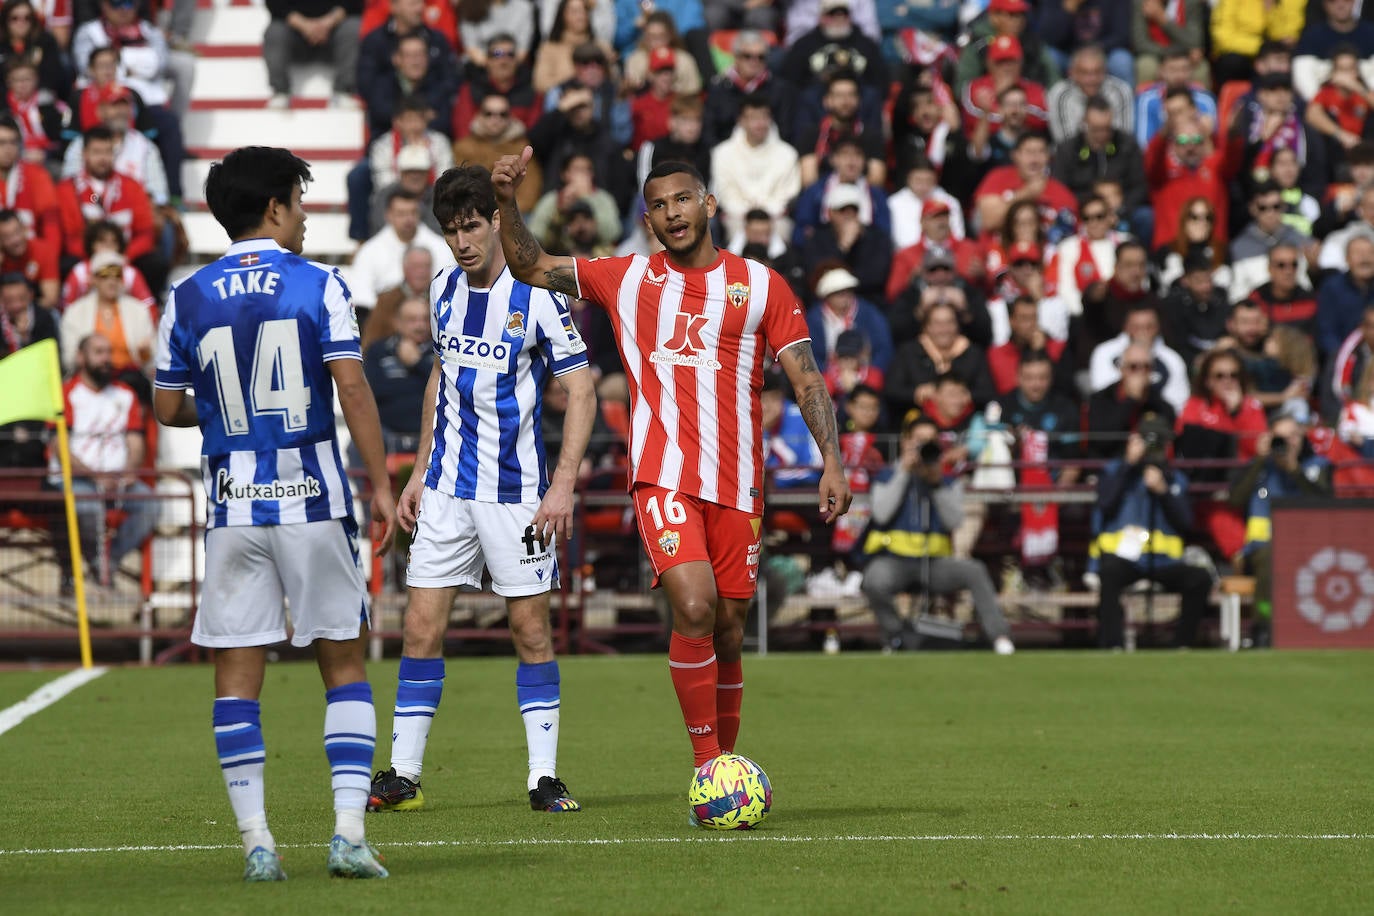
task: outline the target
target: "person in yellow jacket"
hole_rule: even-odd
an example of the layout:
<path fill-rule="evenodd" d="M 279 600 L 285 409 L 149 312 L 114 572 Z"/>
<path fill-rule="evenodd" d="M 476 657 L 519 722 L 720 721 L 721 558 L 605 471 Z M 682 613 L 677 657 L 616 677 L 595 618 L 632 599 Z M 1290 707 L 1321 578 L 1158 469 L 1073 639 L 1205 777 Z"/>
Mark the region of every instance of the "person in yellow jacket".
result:
<path fill-rule="evenodd" d="M 1297 39 L 1304 26 L 1307 0 L 1217 0 L 1212 11 L 1212 40 L 1213 72 L 1218 89 L 1230 80 L 1249 80 L 1252 74 L 1252 63 L 1264 40 L 1280 41 L 1291 46 Z"/>

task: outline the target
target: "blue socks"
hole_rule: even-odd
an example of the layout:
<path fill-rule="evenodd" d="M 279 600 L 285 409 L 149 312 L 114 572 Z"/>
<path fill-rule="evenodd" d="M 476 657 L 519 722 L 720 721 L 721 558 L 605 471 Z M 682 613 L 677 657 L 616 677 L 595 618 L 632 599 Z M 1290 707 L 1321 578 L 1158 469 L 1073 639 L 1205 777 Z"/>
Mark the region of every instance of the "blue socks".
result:
<path fill-rule="evenodd" d="M 423 758 L 429 732 L 442 695 L 445 672 L 444 658 L 425 659 L 401 657 L 393 724 L 391 765 L 399 775 L 418 782 L 422 770 Z"/>
<path fill-rule="evenodd" d="M 370 684 L 362 681 L 327 690 L 324 732 L 325 752 L 330 763 L 336 815 L 336 833 L 355 846 L 363 842 L 363 816 L 371 784 L 371 770 L 376 738 L 376 720 Z"/>
<path fill-rule="evenodd" d="M 541 776 L 555 777 L 560 713 L 560 675 L 557 661 L 535 664 L 519 663 L 516 673 L 516 694 L 526 731 L 529 773 L 527 789 L 535 788 Z"/>
<path fill-rule="evenodd" d="M 260 707 L 258 701 L 225 697 L 215 699 L 213 707 L 213 726 L 217 752 L 230 801 L 247 854 L 259 845 L 275 852 L 275 846 L 267 826 L 264 802 L 265 747 L 260 722 Z"/>

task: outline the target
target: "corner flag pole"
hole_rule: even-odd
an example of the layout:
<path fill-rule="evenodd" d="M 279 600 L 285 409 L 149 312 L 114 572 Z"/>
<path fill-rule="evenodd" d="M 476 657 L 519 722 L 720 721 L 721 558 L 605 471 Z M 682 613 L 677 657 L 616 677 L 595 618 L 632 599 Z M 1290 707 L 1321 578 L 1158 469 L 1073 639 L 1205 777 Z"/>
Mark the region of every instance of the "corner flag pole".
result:
<path fill-rule="evenodd" d="M 93 663 L 89 622 L 84 584 L 85 563 L 81 548 L 72 478 L 68 430 L 64 411 L 57 415 L 58 446 L 62 476 L 62 481 L 70 554 L 72 558 L 75 601 L 77 606 L 79 638 L 82 668 L 91 668 Z"/>

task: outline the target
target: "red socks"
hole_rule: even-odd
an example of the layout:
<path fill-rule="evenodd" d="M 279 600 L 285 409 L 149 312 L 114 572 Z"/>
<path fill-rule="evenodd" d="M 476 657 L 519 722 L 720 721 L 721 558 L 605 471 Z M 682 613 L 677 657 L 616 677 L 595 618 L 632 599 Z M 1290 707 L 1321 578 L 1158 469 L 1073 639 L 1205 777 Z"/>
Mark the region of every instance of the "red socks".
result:
<path fill-rule="evenodd" d="M 733 753 L 740 725 L 743 685 L 742 661 L 737 660 L 732 662 L 718 661 L 717 666 L 716 704 L 720 747 L 724 753 Z"/>
<path fill-rule="evenodd" d="M 669 657 L 670 675 L 683 713 L 684 719 L 693 747 L 695 765 L 699 766 L 721 754 L 717 706 L 718 667 L 714 651 L 714 641 L 711 635 L 692 639 L 673 631 L 670 642 Z M 737 717 L 734 731 L 739 730 Z"/>

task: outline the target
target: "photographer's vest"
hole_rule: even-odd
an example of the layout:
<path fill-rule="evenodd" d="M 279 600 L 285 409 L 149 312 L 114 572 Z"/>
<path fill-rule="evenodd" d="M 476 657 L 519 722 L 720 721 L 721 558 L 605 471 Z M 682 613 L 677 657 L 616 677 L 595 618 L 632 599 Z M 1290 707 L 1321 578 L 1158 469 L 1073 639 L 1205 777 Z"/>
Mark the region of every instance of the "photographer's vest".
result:
<path fill-rule="evenodd" d="M 1125 486 L 1119 506 L 1110 518 L 1102 518 L 1097 510 L 1097 535 L 1090 549 L 1090 560 L 1095 561 L 1102 556 L 1113 555 L 1145 567 L 1153 564 L 1156 568 L 1181 562 L 1184 551 L 1184 537 L 1171 523 L 1162 507 L 1157 504 L 1151 505 L 1154 498 L 1146 488 L 1140 470 L 1126 472 L 1133 477 Z M 1177 488 L 1185 494 L 1188 486 L 1187 477 L 1176 471 L 1168 471 L 1170 489 Z M 1108 466 L 1103 473 L 1113 473 L 1121 467 L 1119 461 Z"/>
<path fill-rule="evenodd" d="M 1275 497 L 1286 497 L 1300 494 L 1298 484 L 1290 475 L 1279 470 L 1271 461 L 1267 461 L 1266 466 L 1249 498 L 1243 552 L 1247 554 L 1268 545 L 1272 538 L 1272 511 L 1271 500 Z M 1316 481 L 1330 463 L 1325 458 L 1314 456 L 1301 462 L 1297 473 Z"/>
<path fill-rule="evenodd" d="M 935 557 L 949 557 L 953 551 L 950 534 L 931 498 L 931 489 L 913 476 L 905 494 L 901 508 L 893 518 L 881 526 L 874 522 L 864 540 L 863 551 L 866 555 L 889 554 L 906 558 Z M 884 469 L 875 476 L 875 482 L 888 480 L 892 475 L 892 469 Z"/>

